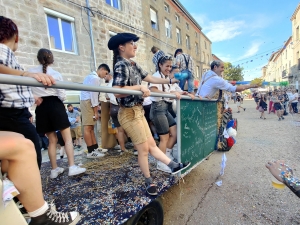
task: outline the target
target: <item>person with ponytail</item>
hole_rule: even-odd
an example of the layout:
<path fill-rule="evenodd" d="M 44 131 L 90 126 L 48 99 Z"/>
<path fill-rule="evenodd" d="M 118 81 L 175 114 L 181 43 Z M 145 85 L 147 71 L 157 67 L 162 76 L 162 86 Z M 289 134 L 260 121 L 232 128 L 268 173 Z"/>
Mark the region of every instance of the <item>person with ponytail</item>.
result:
<path fill-rule="evenodd" d="M 169 111 L 169 104 L 172 105 L 173 99 L 166 98 L 162 97 L 151 97 L 152 103 L 150 113 L 150 117 L 155 127 L 160 139 L 158 148 L 172 160 L 174 159 L 172 155 L 172 149 L 177 141 L 177 129 L 176 122 L 174 118 Z M 176 84 L 156 84 L 150 83 L 150 91 L 158 93 L 172 93 L 176 95 L 177 99 L 180 99 L 181 95 L 188 95 L 194 99 L 194 95 L 187 93 L 189 92 L 182 91 L 180 87 Z M 175 71 L 180 71 L 174 69 L 171 76 L 172 62 L 172 57 L 168 56 L 162 56 L 158 61 L 157 65 L 158 71 L 152 75 L 155 77 L 162 78 L 164 79 L 173 77 Z M 157 169 L 163 171 L 167 173 L 171 173 L 171 169 L 166 165 L 158 161 L 157 164 Z"/>
<path fill-rule="evenodd" d="M 14 132 L 22 134 L 25 138 L 29 139 L 33 142 L 35 147 L 38 167 L 40 168 L 42 160 L 41 149 L 39 142 L 39 138 L 35 128 L 29 119 L 32 116 L 28 109 L 35 103 L 35 99 L 33 95 L 30 87 L 20 85 L 0 84 L 0 130 Z M 55 83 L 54 79 L 50 76 L 42 73 L 31 73 L 27 71 L 24 71 L 23 67 L 18 63 L 14 53 L 18 49 L 19 34 L 17 25 L 10 19 L 0 15 L 0 74 L 7 74 L 17 76 L 31 77 L 47 86 L 50 86 Z M 5 159 L 2 162 L 2 170 L 5 166 Z"/>
<path fill-rule="evenodd" d="M 119 33 L 109 39 L 108 48 L 114 52 L 113 61 L 114 72 L 113 75 L 113 87 L 125 90 L 132 90 L 141 91 L 144 95 L 114 94 L 118 99 L 120 107 L 118 115 L 118 119 L 120 124 L 131 139 L 138 152 L 138 163 L 145 178 L 145 182 L 146 190 L 149 195 L 157 195 L 157 187 L 152 180 L 149 169 L 148 156 L 149 153 L 161 162 L 169 166 L 172 174 L 176 174 L 190 165 L 190 162 L 182 163 L 177 163 L 168 158 L 156 145 L 147 122 L 144 115 L 143 104 L 143 98 L 149 96 L 150 92 L 147 86 L 141 85 L 142 80 L 152 83 L 161 84 L 171 84 L 179 81 L 175 79 L 158 78 L 150 75 L 131 59 L 136 56 L 137 44 L 139 37 L 131 33 Z"/>
<path fill-rule="evenodd" d="M 39 98 L 39 103 L 36 108 L 36 129 L 38 133 L 46 133 L 49 140 L 49 144 L 48 151 L 50 161 L 52 168 L 50 175 L 50 178 L 56 178 L 60 174 L 64 172 L 64 168 L 58 167 L 56 160 L 56 152 L 57 138 L 56 131 L 59 130 L 62 136 L 65 143 L 65 150 L 68 158 L 69 166 L 69 171 L 68 175 L 71 176 L 77 175 L 85 172 L 86 168 L 82 168 L 74 164 L 74 151 L 73 147 L 71 134 L 70 129 L 70 123 L 63 102 L 66 98 L 65 89 L 59 89 L 39 87 L 32 87 L 32 90 L 35 96 Z M 29 70 L 32 72 L 49 74 L 54 80 L 59 81 L 63 81 L 62 75 L 50 67 L 54 62 L 54 58 L 52 53 L 50 50 L 42 48 L 38 51 L 37 58 L 40 64 L 40 65 Z"/>
<path fill-rule="evenodd" d="M 0 144 L 1 173 L 8 173 L 8 177 L 14 184 L 17 189 L 20 193 L 17 197 L 23 205 L 21 212 L 29 215 L 31 219 L 29 225 L 38 225 L 42 224 L 53 225 L 75 225 L 80 219 L 80 214 L 77 212 L 57 212 L 54 203 L 49 204 L 44 200 L 39 169 L 42 161 L 41 152 L 38 135 L 35 128 L 29 120 L 32 115 L 29 112 L 28 108 L 34 104 L 35 100 L 30 87 L 19 85 L 14 85 L 0 84 Z M 56 82 L 51 76 L 41 73 L 33 73 L 25 71 L 18 62 L 14 54 L 18 47 L 19 35 L 17 25 L 10 19 L 0 15 L 0 73 L 18 76 L 24 76 L 31 77 L 42 83 L 46 86 L 50 86 Z"/>

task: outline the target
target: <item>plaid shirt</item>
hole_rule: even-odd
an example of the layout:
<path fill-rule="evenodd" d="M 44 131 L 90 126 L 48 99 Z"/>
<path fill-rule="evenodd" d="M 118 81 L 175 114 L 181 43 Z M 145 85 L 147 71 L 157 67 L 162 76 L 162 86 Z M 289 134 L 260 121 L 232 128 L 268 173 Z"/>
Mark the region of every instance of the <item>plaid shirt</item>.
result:
<path fill-rule="evenodd" d="M 157 63 L 158 65 L 158 61 L 161 57 L 165 56 L 165 53 L 163 51 L 159 50 L 154 54 L 152 61 L 154 63 L 155 67 L 155 71 L 158 71 L 158 66 Z"/>
<path fill-rule="evenodd" d="M 120 87 L 128 86 L 141 85 L 142 81 L 142 80 L 149 74 L 145 71 L 138 65 L 133 61 L 132 60 L 128 60 L 119 56 L 118 55 L 117 62 L 114 67 L 113 82 L 112 86 L 122 86 Z M 121 98 L 118 99 L 120 103 L 121 106 L 128 107 L 132 107 L 136 105 L 137 104 L 142 104 L 143 100 L 142 96 L 128 95 L 128 96 Z"/>
<path fill-rule="evenodd" d="M 34 103 L 34 99 L 32 93 L 31 88 L 27 86 L 15 85 L 0 84 L 0 107 L 7 108 L 19 108 L 19 109 L 31 107 Z M 19 64 L 12 50 L 5 45 L 0 43 L 0 64 L 16 70 L 23 70 L 23 69 Z"/>
<path fill-rule="evenodd" d="M 193 60 L 191 56 L 187 54 L 183 53 L 182 53 L 176 56 L 176 63 L 180 62 L 179 68 L 181 72 L 182 70 L 187 69 L 191 71 L 194 77 L 193 62 Z M 186 62 L 187 60 L 188 64 L 188 69 L 186 66 Z M 185 62 L 185 58 L 186 60 Z"/>

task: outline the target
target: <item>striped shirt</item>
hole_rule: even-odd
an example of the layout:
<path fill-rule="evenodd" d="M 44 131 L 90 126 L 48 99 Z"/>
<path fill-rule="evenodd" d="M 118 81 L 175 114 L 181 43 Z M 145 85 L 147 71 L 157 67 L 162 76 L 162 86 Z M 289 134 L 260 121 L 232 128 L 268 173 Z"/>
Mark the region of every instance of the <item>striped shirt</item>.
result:
<path fill-rule="evenodd" d="M 30 87 L 26 86 L 16 85 L 0 84 L 0 107 L 5 108 L 17 108 L 21 109 L 30 107 L 35 103 L 32 92 Z M 23 69 L 19 64 L 12 50 L 5 45 L 1 43 L 0 44 L 0 64 L 16 70 L 23 70 Z"/>

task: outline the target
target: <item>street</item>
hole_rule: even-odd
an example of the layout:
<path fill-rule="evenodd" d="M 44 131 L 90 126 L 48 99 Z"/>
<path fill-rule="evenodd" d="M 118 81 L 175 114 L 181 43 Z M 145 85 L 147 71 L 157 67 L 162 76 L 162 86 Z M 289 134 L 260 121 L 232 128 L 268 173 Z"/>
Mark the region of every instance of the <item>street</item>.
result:
<path fill-rule="evenodd" d="M 219 176 L 221 163 L 223 152 L 215 152 L 190 173 L 181 180 L 180 184 L 173 187 L 163 195 L 164 211 L 165 216 L 164 225 L 174 225 L 243 224 L 300 224 L 300 199 L 286 187 L 282 190 L 274 189 L 271 184 L 271 175 L 264 165 L 268 160 L 285 159 L 288 165 L 294 169 L 294 173 L 296 177 L 300 177 L 299 154 L 299 128 L 293 120 L 300 120 L 298 114 L 293 117 L 289 115 L 282 121 L 278 121 L 278 118 L 273 114 L 266 114 L 266 120 L 259 119 L 260 115 L 253 100 L 245 100 L 242 106 L 246 108 L 246 112 L 237 113 L 237 106 L 231 101 L 230 106 L 233 110 L 233 117 L 238 119 L 237 142 L 229 152 L 226 152 L 227 160 L 224 176 Z M 219 187 L 214 183 L 221 180 L 224 183 Z"/>

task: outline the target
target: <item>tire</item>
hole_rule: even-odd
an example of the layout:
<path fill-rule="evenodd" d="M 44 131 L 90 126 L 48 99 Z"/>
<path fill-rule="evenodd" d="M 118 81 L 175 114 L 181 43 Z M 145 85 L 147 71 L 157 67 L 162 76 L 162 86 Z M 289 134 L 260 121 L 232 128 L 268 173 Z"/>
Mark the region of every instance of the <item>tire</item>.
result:
<path fill-rule="evenodd" d="M 163 225 L 164 214 L 163 213 L 163 208 L 162 204 L 159 200 L 155 199 L 135 215 L 133 216 L 125 223 L 122 225 Z"/>

